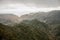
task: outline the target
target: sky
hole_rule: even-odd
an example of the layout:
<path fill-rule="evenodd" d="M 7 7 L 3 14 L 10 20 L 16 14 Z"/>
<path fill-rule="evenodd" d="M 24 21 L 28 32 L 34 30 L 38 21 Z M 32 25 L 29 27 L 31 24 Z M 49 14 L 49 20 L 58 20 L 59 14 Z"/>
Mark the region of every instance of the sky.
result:
<path fill-rule="evenodd" d="M 6 13 L 11 14 L 15 14 L 19 16 L 33 12 L 37 12 L 41 11 L 42 12 L 46 12 L 54 10 L 60 10 L 60 0 L 0 0 L 0 14 L 4 13 L 2 14 Z"/>

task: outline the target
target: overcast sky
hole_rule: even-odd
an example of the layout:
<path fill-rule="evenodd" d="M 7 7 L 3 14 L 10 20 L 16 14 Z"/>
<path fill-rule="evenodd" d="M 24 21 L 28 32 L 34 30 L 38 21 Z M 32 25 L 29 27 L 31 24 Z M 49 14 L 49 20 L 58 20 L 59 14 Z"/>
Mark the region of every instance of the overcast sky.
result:
<path fill-rule="evenodd" d="M 31 12 L 44 11 L 45 12 L 53 10 L 60 10 L 60 0 L 0 0 L 0 13 L 11 13 L 15 14 L 20 15 L 26 14 Z"/>

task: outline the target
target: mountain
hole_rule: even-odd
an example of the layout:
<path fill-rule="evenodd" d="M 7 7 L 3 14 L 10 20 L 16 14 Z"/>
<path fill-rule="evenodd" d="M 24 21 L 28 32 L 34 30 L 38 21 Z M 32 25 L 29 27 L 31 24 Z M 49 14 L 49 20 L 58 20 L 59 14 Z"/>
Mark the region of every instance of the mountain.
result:
<path fill-rule="evenodd" d="M 23 20 L 23 23 L 22 24 L 25 23 L 24 27 L 27 24 L 28 26 L 36 27 L 36 29 L 38 28 L 43 31 L 45 30 L 45 28 L 47 28 L 48 31 L 48 34 L 47 35 L 49 36 L 50 39 L 52 39 L 52 40 L 60 40 L 60 10 L 54 10 L 49 12 L 37 12 L 38 13 L 26 14 L 26 15 L 21 16 L 22 21 Z M 47 27 L 45 26 L 45 24 L 42 23 L 41 22 L 43 22 L 49 25 Z M 38 21 L 32 19 L 37 19 Z M 39 24 L 39 21 L 41 21 Z M 26 21 L 26 20 L 28 20 Z M 46 27 L 44 28 L 44 27 Z M 25 20 L 25 21 L 24 21 Z M 32 21 L 31 20 L 32 20 Z M 46 32 L 46 31 L 45 32 Z"/>
<path fill-rule="evenodd" d="M 19 18 L 23 21 L 24 20 L 31 20 L 36 19 L 43 22 L 46 17 L 47 17 L 48 13 L 44 12 L 39 12 L 35 13 L 32 13 L 24 15 L 23 15 Z"/>
<path fill-rule="evenodd" d="M 60 10 L 57 10 L 53 11 L 49 12 L 49 13 L 46 18 L 46 23 L 51 24 L 60 24 Z"/>
<path fill-rule="evenodd" d="M 60 15 L 60 11 L 58 10 L 53 10 L 55 11 L 45 12 L 40 12 L 28 14 L 24 15 L 19 18 L 18 16 L 11 14 L 1 14 L 0 17 L 1 22 L 0 23 L 0 40 L 60 40 L 60 17 L 59 19 Z M 17 22 L 19 22 L 20 20 L 21 22 L 13 26 L 8 25 L 4 25 L 4 24 L 8 24 L 11 23 L 12 25 Z M 50 24 L 56 24 L 54 25 L 48 25 Z M 3 23 L 3 24 L 2 25 L 2 23 Z"/>
<path fill-rule="evenodd" d="M 12 24 L 20 22 L 24 20 L 31 20 L 36 19 L 42 22 L 44 22 L 48 24 L 59 24 L 60 22 L 60 10 L 52 10 L 54 11 L 46 12 L 39 12 L 27 14 L 23 15 L 20 17 L 17 16 L 13 14 L 0 14 L 0 23 L 7 24 L 11 24 L 12 22 Z"/>
<path fill-rule="evenodd" d="M 2 23 L 7 25 L 8 24 L 12 24 L 10 23 L 14 24 L 12 23 L 17 23 L 19 18 L 19 17 L 13 14 L 0 14 L 0 23 Z"/>
<path fill-rule="evenodd" d="M 28 14 L 24 15 L 19 18 L 22 20 L 31 20 L 36 19 L 42 22 L 44 22 L 48 24 L 53 24 L 57 23 L 55 24 L 60 23 L 60 10 L 52 10 L 54 11 L 46 12 L 40 12 Z"/>

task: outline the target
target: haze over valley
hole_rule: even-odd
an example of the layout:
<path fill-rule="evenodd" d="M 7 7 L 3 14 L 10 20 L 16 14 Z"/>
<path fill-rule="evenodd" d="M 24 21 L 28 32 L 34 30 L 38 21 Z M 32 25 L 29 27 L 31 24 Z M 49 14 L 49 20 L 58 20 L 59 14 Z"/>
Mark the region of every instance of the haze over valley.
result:
<path fill-rule="evenodd" d="M 0 40 L 60 40 L 60 0 L 0 0 Z"/>

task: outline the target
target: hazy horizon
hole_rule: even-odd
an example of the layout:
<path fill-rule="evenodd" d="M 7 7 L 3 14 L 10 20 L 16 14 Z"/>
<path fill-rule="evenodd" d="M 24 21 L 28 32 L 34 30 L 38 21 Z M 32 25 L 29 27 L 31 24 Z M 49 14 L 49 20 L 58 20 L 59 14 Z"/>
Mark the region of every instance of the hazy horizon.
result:
<path fill-rule="evenodd" d="M 46 12 L 54 10 L 60 10 L 60 6 L 59 3 L 60 5 L 60 0 L 0 0 L 0 13 L 8 13 L 9 14 L 10 13 L 15 14 L 19 16 L 33 12 L 39 12 L 37 11 Z"/>

